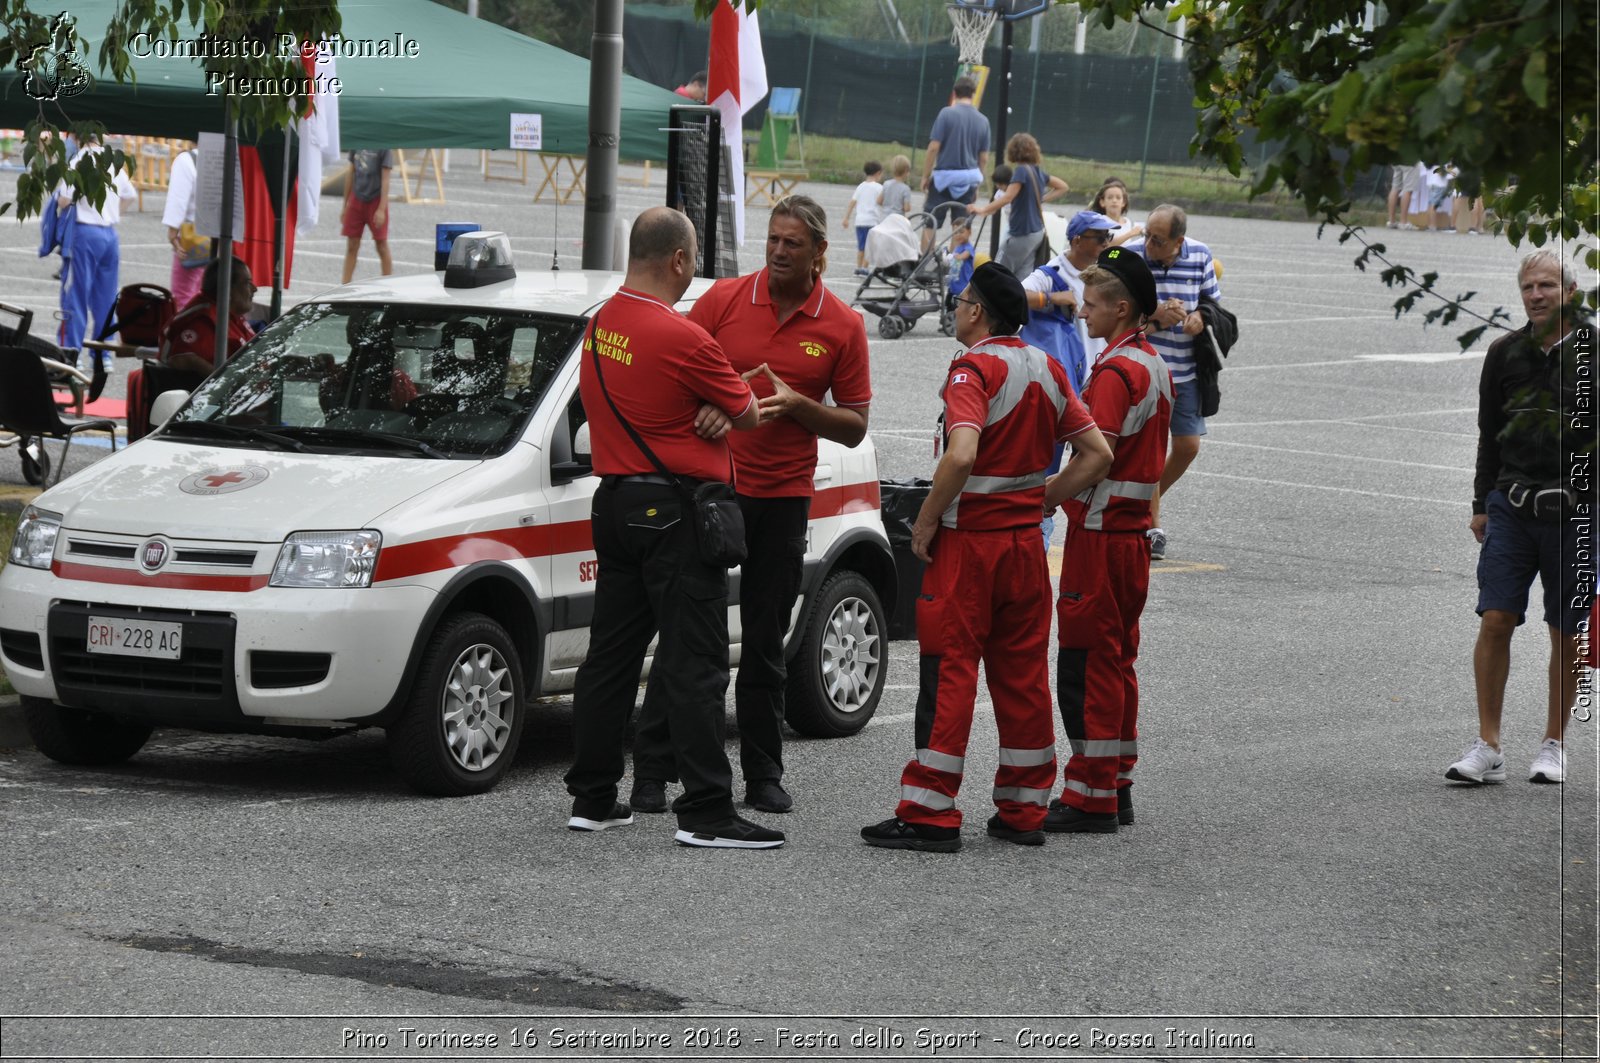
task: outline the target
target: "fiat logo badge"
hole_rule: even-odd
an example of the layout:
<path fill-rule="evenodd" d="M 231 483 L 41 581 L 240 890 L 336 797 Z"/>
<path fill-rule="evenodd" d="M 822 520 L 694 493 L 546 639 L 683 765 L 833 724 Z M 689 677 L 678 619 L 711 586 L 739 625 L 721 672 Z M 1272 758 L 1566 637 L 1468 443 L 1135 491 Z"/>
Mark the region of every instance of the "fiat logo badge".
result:
<path fill-rule="evenodd" d="M 152 572 L 161 568 L 167 560 L 169 551 L 168 544 L 161 540 L 150 540 L 143 544 L 140 553 L 140 565 L 144 570 Z"/>

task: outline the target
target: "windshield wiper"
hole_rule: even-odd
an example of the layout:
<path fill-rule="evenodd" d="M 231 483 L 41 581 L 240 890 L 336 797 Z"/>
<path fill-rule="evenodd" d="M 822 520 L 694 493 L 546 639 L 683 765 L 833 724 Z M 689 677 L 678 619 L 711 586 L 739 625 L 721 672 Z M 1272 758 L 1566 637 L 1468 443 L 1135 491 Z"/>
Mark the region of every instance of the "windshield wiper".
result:
<path fill-rule="evenodd" d="M 315 438 L 320 437 L 356 444 L 380 442 L 434 459 L 448 460 L 449 456 L 422 440 L 405 435 L 374 430 L 321 426 L 285 426 L 287 430 L 292 431 L 298 435 Z"/>
<path fill-rule="evenodd" d="M 260 427 L 199 420 L 185 421 L 170 421 L 163 428 L 163 434 L 180 434 L 221 436 L 255 442 L 265 442 L 282 449 L 303 453 L 309 449 L 298 440 Z"/>

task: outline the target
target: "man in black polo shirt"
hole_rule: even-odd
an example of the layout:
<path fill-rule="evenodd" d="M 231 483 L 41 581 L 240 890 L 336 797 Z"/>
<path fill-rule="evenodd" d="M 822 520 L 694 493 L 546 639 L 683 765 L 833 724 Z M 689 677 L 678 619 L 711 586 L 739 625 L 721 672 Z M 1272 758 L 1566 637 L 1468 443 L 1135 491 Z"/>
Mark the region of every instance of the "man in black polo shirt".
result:
<path fill-rule="evenodd" d="M 1564 724 L 1577 695 L 1579 634 L 1593 588 L 1591 560 L 1580 559 L 1579 538 L 1592 538 L 1595 494 L 1586 466 L 1594 451 L 1593 382 L 1593 331 L 1590 322 L 1574 317 L 1571 301 L 1576 284 L 1557 253 L 1547 248 L 1524 257 L 1517 276 L 1528 324 L 1491 344 L 1480 381 L 1479 432 L 1471 530 L 1481 546 L 1478 567 L 1480 629 L 1473 656 L 1480 734 L 1446 773 L 1447 779 L 1470 784 L 1504 781 L 1506 774 L 1500 743 L 1500 728 L 1513 631 L 1523 622 L 1534 574 L 1540 578 L 1551 645 L 1546 728 L 1529 771 L 1530 782 L 1564 782 Z M 1580 378 L 1590 390 L 1589 401 L 1579 402 Z"/>

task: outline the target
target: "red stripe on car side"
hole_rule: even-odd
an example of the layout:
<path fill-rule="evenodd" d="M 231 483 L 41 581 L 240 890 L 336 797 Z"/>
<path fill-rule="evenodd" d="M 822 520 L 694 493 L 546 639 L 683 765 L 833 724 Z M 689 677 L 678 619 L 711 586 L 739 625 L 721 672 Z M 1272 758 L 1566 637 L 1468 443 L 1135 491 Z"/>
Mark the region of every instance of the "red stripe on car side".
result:
<path fill-rule="evenodd" d="M 881 495 L 878 481 L 865 482 L 826 488 L 815 492 L 810 511 L 811 518 L 822 518 L 881 509 Z"/>
<path fill-rule="evenodd" d="M 395 580 L 487 560 L 509 561 L 567 553 L 586 552 L 593 549 L 590 521 L 582 520 L 553 525 L 498 529 L 382 547 L 374 582 Z"/>

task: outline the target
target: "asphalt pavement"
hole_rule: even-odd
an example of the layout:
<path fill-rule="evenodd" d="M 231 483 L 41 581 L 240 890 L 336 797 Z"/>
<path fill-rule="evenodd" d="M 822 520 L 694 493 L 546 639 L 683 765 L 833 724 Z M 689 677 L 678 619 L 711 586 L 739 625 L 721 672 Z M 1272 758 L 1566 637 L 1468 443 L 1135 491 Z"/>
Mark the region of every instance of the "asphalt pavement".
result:
<path fill-rule="evenodd" d="M 1393 292 L 1312 224 L 1194 217 L 1189 230 L 1223 261 L 1225 302 L 1240 316 L 1242 338 L 1222 376 L 1223 402 L 1194 466 L 1163 506 L 1170 560 L 1154 565 L 1143 630 L 1137 824 L 1112 836 L 1058 836 L 1031 850 L 983 837 L 996 744 L 988 701 L 981 699 L 961 805 L 971 817 L 959 855 L 907 854 L 865 848 L 856 830 L 893 812 L 899 770 L 911 752 L 917 647 L 893 644 L 887 691 L 871 726 L 850 740 L 792 739 L 787 754 L 795 812 L 766 818 L 790 833 L 779 852 L 710 852 L 676 848 L 662 816 L 593 837 L 564 830 L 572 704 L 560 698 L 536 707 L 516 769 L 494 793 L 456 800 L 422 799 L 399 786 L 376 733 L 310 743 L 165 731 L 127 765 L 98 772 L 60 768 L 25 747 L 1 752 L 0 993 L 5 1056 L 395 1057 L 408 1052 L 534 1058 L 1102 1058 L 1592 1058 L 1596 1048 L 1596 723 L 1572 724 L 1566 786 L 1531 786 L 1524 777 L 1541 735 L 1547 639 L 1536 612 L 1515 639 L 1506 721 L 1507 783 L 1477 789 L 1447 785 L 1442 772 L 1473 736 L 1474 542 L 1468 530 L 1481 343 L 1463 355 L 1449 329 L 1392 313 Z M 435 221 L 470 220 L 511 233 L 520 270 L 579 265 L 582 205 L 531 204 L 532 187 L 483 182 L 457 152 L 444 206 L 395 204 L 397 270 L 429 269 Z M 871 425 L 883 479 L 929 475 L 942 369 L 957 348 L 925 319 L 903 340 L 880 340 L 869 318 L 875 391 Z M 1376 232 L 1395 256 L 1520 319 L 1513 251 L 1493 236 Z M 0 297 L 52 312 L 51 266 L 35 257 L 36 227 L 0 222 Z M 166 276 L 157 194 L 123 223 L 123 282 Z M 321 228 L 298 242 L 293 300 L 336 282 L 342 249 L 331 199 Z M 853 235 L 840 229 L 826 281 L 846 299 L 853 293 Z M 663 199 L 660 171 L 619 191 L 625 216 Z M 751 211 L 744 266 L 758 265 L 764 214 Z M 849 188 L 809 186 L 837 220 Z M 0 485 L 22 483 L 14 451 L 0 451 Z"/>

